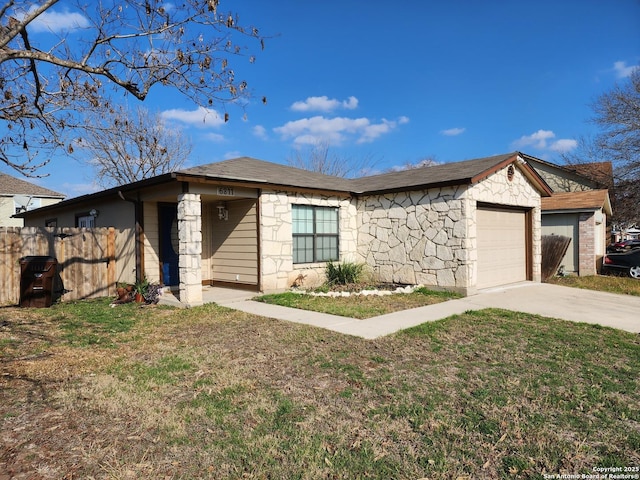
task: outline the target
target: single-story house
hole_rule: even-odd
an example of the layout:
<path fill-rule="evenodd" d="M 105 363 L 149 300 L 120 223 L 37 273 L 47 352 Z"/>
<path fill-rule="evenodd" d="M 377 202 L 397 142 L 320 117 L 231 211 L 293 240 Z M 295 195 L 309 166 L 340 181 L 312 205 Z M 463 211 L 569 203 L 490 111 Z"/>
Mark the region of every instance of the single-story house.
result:
<path fill-rule="evenodd" d="M 541 281 L 541 198 L 552 194 L 548 186 L 518 151 L 496 156 L 353 179 L 339 178 L 246 157 L 185 169 L 84 196 L 21 214 L 28 226 L 79 226 L 79 220 L 91 216 L 94 226 L 111 226 L 136 233 L 118 244 L 118 281 L 127 281 L 144 274 L 149 281 L 177 287 L 181 302 L 194 305 L 202 302 L 202 285 L 238 286 L 264 292 L 285 290 L 295 283 L 307 286 L 321 283 L 327 260 L 365 263 L 380 281 L 424 285 L 472 294 L 479 289 L 527 280 Z"/>
<path fill-rule="evenodd" d="M 598 274 L 610 235 L 608 231 L 608 221 L 612 215 L 612 209 L 609 191 L 613 186 L 613 172 L 611 162 L 601 162 L 561 166 L 526 155 L 522 156 L 540 175 L 553 191 L 551 197 L 542 198 L 542 235 L 561 235 L 571 238 L 571 243 L 561 263 L 561 267 L 564 273 L 583 276 Z"/>
<path fill-rule="evenodd" d="M 15 214 L 60 202 L 65 198 L 65 195 L 37 185 L 4 173 L 0 173 L 0 226 L 17 227 L 23 227 L 23 219 L 13 217 Z"/>

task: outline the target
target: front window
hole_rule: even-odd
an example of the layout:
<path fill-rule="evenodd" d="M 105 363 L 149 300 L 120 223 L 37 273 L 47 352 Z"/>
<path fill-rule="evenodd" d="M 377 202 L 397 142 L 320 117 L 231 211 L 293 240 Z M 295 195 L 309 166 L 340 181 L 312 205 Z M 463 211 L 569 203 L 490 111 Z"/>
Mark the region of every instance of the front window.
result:
<path fill-rule="evenodd" d="M 91 228 L 95 227 L 95 216 L 89 215 L 80 215 L 76 217 L 76 227 L 79 228 Z"/>
<path fill-rule="evenodd" d="M 338 260 L 338 208 L 330 207 L 324 207 L 293 205 L 293 263 L 308 263 L 334 261 Z"/>

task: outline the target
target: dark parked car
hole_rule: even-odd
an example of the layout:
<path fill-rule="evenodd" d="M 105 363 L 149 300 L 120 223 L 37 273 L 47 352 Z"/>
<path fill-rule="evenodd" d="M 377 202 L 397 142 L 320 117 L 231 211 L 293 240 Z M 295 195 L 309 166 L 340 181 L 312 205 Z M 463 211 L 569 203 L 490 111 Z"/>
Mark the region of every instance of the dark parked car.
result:
<path fill-rule="evenodd" d="M 612 253 L 617 252 L 623 252 L 634 249 L 640 248 L 640 239 L 636 239 L 632 240 L 628 240 L 617 242 L 612 244 L 607 247 L 607 251 Z"/>
<path fill-rule="evenodd" d="M 638 248 L 622 253 L 609 253 L 604 257 L 603 266 L 603 272 L 618 273 L 626 273 L 633 278 L 640 279 L 640 248 Z"/>

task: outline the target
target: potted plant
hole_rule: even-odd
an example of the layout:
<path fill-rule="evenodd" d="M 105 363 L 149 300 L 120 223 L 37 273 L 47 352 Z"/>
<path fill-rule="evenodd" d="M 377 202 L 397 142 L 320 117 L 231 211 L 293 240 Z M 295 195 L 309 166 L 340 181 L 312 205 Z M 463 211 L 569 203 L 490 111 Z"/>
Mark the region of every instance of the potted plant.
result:
<path fill-rule="evenodd" d="M 145 276 L 141 279 L 136 281 L 134 285 L 135 297 L 135 302 L 141 303 L 145 302 L 145 296 L 147 293 L 149 287 L 149 283 Z"/>

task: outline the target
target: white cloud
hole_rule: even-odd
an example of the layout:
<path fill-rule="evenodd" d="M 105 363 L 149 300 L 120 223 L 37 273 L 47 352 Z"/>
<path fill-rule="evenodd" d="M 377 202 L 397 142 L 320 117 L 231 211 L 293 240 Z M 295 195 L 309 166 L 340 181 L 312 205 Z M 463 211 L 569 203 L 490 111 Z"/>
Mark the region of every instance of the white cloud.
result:
<path fill-rule="evenodd" d="M 531 135 L 523 136 L 511 144 L 516 148 L 525 148 L 530 147 L 539 150 L 548 150 L 556 152 L 567 152 L 573 150 L 577 145 L 577 141 L 572 139 L 559 139 L 552 142 L 552 141 L 556 136 L 553 131 L 543 130 L 539 130 Z"/>
<path fill-rule="evenodd" d="M 288 122 L 282 126 L 273 129 L 284 139 L 292 139 L 297 144 L 313 144 L 319 141 L 327 141 L 333 145 L 341 144 L 353 137 L 357 143 L 369 143 L 396 128 L 399 124 L 403 124 L 409 121 L 408 117 L 401 117 L 397 120 L 392 121 L 384 119 L 379 123 L 372 123 L 368 118 L 349 118 L 343 117 L 327 118 L 322 115 Z"/>
<path fill-rule="evenodd" d="M 631 75 L 634 69 L 640 68 L 639 65 L 627 66 L 625 61 L 616 61 L 614 63 L 613 70 L 615 71 L 618 78 L 625 78 Z"/>
<path fill-rule="evenodd" d="M 466 128 L 450 128 L 452 129 L 441 130 L 440 132 L 442 135 L 449 136 L 456 136 L 461 134 L 465 132 Z"/>
<path fill-rule="evenodd" d="M 399 121 L 391 121 L 383 119 L 381 123 L 368 125 L 363 129 L 363 133 L 357 141 L 357 143 L 369 143 L 373 141 L 377 138 L 387 133 L 396 128 Z"/>
<path fill-rule="evenodd" d="M 550 139 L 555 138 L 555 134 L 551 131 L 539 130 L 532 134 L 527 136 L 523 136 L 512 144 L 517 147 L 533 147 L 539 149 L 543 149 L 547 148 L 547 141 Z"/>
<path fill-rule="evenodd" d="M 358 99 L 351 95 L 347 100 L 341 101 L 334 99 L 330 99 L 326 96 L 320 96 L 318 97 L 309 97 L 303 101 L 297 101 L 292 104 L 290 108 L 291 110 L 299 112 L 309 112 L 313 111 L 322 112 L 331 112 L 340 108 L 350 110 L 356 109 L 358 105 Z"/>
<path fill-rule="evenodd" d="M 61 190 L 66 193 L 67 193 L 70 198 L 78 196 L 93 193 L 104 189 L 94 181 L 91 182 L 79 183 L 63 183 L 59 190 Z"/>
<path fill-rule="evenodd" d="M 199 128 L 215 128 L 225 124 L 223 115 L 218 114 L 215 110 L 206 109 L 202 107 L 199 107 L 195 110 L 172 109 L 161 112 L 162 119 L 173 120 L 192 126 Z"/>
<path fill-rule="evenodd" d="M 226 139 L 223 135 L 216 133 L 208 133 L 204 135 L 203 134 L 203 139 L 218 143 L 222 142 Z"/>
<path fill-rule="evenodd" d="M 269 139 L 268 138 L 267 132 L 265 127 L 261 125 L 256 125 L 258 126 L 253 127 L 253 132 L 254 136 L 263 140 Z"/>
<path fill-rule="evenodd" d="M 35 33 L 46 32 L 54 32 L 54 33 L 88 27 L 90 25 L 88 19 L 80 13 L 69 12 L 67 9 L 60 12 L 46 11 L 41 14 L 32 21 L 27 28 Z M 30 8 L 29 13 L 38 7 L 35 6 Z"/>
<path fill-rule="evenodd" d="M 561 139 L 554 142 L 550 145 L 549 149 L 556 152 L 563 153 L 573 150 L 577 147 L 577 141 L 572 139 Z"/>

